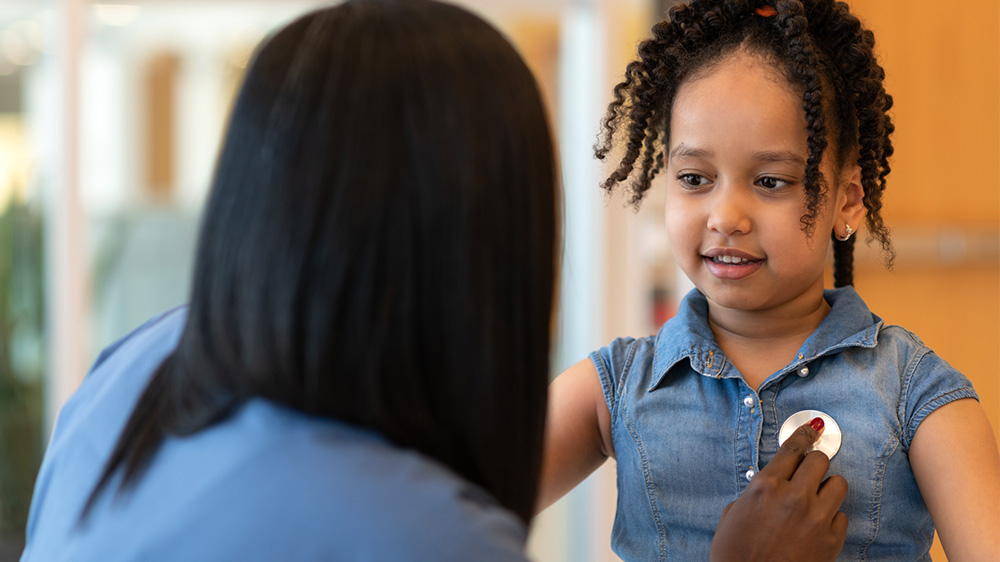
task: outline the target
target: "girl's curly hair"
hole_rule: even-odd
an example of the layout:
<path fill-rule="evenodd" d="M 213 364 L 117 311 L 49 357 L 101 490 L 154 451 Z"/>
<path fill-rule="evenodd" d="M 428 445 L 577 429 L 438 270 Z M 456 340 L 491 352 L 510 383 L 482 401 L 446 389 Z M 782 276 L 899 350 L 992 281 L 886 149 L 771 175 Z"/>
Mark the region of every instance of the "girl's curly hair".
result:
<path fill-rule="evenodd" d="M 773 64 L 801 91 L 807 126 L 809 152 L 805 169 L 806 213 L 801 219 L 805 231 L 811 235 L 817 213 L 826 198 L 827 188 L 819 167 L 831 136 L 838 168 L 856 155 L 861 174 L 870 238 L 880 242 L 887 267 L 891 267 L 894 256 L 888 229 L 881 218 L 882 198 L 893 148 L 890 137 L 895 128 L 888 113 L 893 101 L 884 88 L 885 73 L 874 55 L 874 35 L 851 13 L 845 2 L 830 0 L 776 0 L 771 12 L 768 0 L 693 0 L 669 9 L 669 18 L 653 26 L 653 37 L 639 44 L 638 58 L 627 66 L 624 80 L 615 87 L 594 153 L 602 161 L 609 154 L 620 130 L 624 140 L 624 154 L 617 167 L 601 186 L 611 192 L 634 175 L 630 187 L 632 204 L 638 205 L 663 165 L 662 148 L 669 143 L 669 122 L 674 99 L 680 85 L 694 73 L 704 71 L 736 51 L 754 52 Z M 837 287 L 853 284 L 853 237 L 844 243 L 831 234 L 834 246 L 834 282 Z"/>

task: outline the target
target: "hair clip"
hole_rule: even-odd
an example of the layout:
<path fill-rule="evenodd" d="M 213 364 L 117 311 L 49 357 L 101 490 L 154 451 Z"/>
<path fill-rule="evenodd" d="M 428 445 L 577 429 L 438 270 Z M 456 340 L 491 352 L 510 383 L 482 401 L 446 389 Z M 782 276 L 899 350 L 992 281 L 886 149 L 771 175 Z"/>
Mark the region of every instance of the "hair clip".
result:
<path fill-rule="evenodd" d="M 777 13 L 776 9 L 772 6 L 766 5 L 755 9 L 755 13 L 760 16 L 765 17 L 771 17 L 776 15 Z"/>

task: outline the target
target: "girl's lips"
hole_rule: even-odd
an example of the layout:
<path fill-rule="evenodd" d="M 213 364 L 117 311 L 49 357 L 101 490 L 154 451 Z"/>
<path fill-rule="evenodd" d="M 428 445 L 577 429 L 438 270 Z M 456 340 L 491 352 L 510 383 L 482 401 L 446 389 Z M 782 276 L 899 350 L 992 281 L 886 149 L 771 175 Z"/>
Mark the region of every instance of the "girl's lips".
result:
<path fill-rule="evenodd" d="M 758 257 L 746 252 L 737 249 L 725 248 L 714 248 L 705 252 L 703 256 L 708 258 L 717 259 L 723 256 L 728 256 L 734 258 L 740 258 L 744 260 L 755 261 L 763 261 L 763 258 Z"/>
<path fill-rule="evenodd" d="M 737 280 L 747 277 L 763 267 L 765 260 L 740 251 L 732 250 L 713 250 L 702 256 L 703 262 L 710 273 L 721 280 Z"/>

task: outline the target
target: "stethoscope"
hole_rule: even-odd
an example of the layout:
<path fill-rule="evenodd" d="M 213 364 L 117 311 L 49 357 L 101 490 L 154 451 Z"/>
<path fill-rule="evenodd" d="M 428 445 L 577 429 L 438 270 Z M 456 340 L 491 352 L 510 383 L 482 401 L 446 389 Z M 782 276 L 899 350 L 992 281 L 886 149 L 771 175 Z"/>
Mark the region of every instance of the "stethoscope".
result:
<path fill-rule="evenodd" d="M 824 453 L 831 460 L 839 450 L 842 440 L 842 432 L 836 421 L 826 413 L 818 410 L 802 410 L 789 417 L 781 426 L 778 436 L 778 443 L 779 447 L 791 436 L 798 427 L 809 422 L 817 417 L 823 418 L 825 425 L 822 435 L 813 446 L 811 450 L 818 450 Z"/>

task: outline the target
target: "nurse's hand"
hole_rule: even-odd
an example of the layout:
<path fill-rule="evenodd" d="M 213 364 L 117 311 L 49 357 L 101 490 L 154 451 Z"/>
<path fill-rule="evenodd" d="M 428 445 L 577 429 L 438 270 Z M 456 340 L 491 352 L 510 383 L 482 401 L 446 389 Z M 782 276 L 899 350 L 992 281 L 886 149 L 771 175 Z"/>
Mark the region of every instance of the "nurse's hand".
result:
<path fill-rule="evenodd" d="M 847 516 L 838 510 L 847 494 L 847 482 L 839 475 L 824 480 L 830 461 L 822 452 L 808 452 L 822 432 L 822 420 L 818 418 L 811 422 L 819 431 L 807 424 L 800 427 L 785 442 L 769 463 L 755 476 L 742 495 L 724 509 L 711 548 L 711 561 L 716 562 L 741 561 L 831 561 L 836 559 L 844 544 L 847 530 Z"/>

